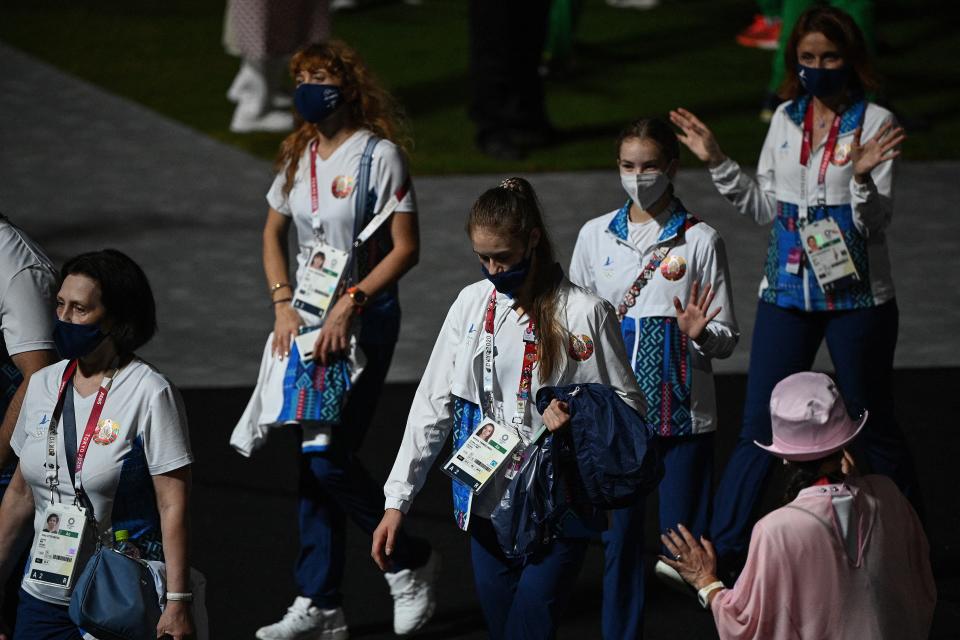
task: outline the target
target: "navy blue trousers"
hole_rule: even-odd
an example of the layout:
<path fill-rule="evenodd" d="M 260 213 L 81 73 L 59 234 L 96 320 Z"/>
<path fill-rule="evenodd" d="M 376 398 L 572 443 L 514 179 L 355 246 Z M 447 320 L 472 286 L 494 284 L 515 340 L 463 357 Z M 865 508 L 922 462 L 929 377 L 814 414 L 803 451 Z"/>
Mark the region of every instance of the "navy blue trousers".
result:
<path fill-rule="evenodd" d="M 892 371 L 898 332 L 898 310 L 895 300 L 878 306 L 857 310 L 810 312 L 783 308 L 764 302 L 759 302 L 752 341 L 743 422 L 739 439 L 718 486 L 710 529 L 717 552 L 721 558 L 734 559 L 745 555 L 756 510 L 776 458 L 756 446 L 754 440 L 767 444 L 772 441 L 769 401 L 774 386 L 789 375 L 811 369 L 820 343 L 825 339 L 835 371 L 835 377 L 849 414 L 855 418 L 868 409 L 870 417 L 852 449 L 863 471 L 883 474 L 892 478 L 920 512 L 920 497 L 913 460 L 894 414 Z"/>
<path fill-rule="evenodd" d="M 31 596 L 21 589 L 19 593 L 19 603 L 17 615 L 17 623 L 12 640 L 82 640 L 82 633 L 70 619 L 68 615 L 68 610 L 66 606 L 48 603 Z"/>
<path fill-rule="evenodd" d="M 470 523 L 472 564 L 477 595 L 488 629 L 491 640 L 548 640 L 555 638 L 559 618 L 570 599 L 587 550 L 588 538 L 556 539 L 543 555 L 527 561 L 506 558 L 499 547 L 494 530 L 489 520 L 473 516 Z"/>
<path fill-rule="evenodd" d="M 645 499 L 635 505 L 612 511 L 610 528 L 602 534 L 605 564 L 602 609 L 602 630 L 604 640 L 630 640 L 643 638 L 645 587 L 643 554 L 644 550 L 644 525 Z M 664 458 L 665 474 L 658 488 L 659 502 L 659 531 L 675 527 L 682 522 L 696 537 L 706 532 L 709 522 L 714 451 L 714 433 L 661 438 L 660 445 Z"/>
<path fill-rule="evenodd" d="M 316 606 L 329 609 L 339 607 L 343 598 L 340 589 L 344 573 L 346 549 L 346 520 L 348 516 L 367 534 L 372 534 L 382 519 L 384 500 L 382 484 L 375 481 L 360 462 L 357 453 L 371 421 L 393 354 L 394 344 L 365 344 L 360 345 L 368 359 L 366 367 L 353 388 L 344 410 L 343 423 L 335 428 L 328 451 L 320 453 L 302 453 L 300 461 L 299 505 L 300 551 L 295 570 L 295 576 L 301 595 L 311 598 Z M 392 556 L 394 571 L 422 566 L 429 556 L 430 548 L 425 541 L 407 536 L 401 529 Z"/>

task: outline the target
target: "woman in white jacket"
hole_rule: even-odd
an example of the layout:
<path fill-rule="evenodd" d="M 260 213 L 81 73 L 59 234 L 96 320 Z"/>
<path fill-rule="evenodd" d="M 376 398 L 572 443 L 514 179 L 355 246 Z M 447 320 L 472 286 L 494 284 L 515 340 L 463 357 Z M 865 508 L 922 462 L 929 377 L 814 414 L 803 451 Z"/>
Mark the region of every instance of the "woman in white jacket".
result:
<path fill-rule="evenodd" d="M 527 181 L 514 177 L 481 195 L 472 208 L 466 228 L 486 278 L 463 289 L 447 315 L 412 406 L 397 459 L 385 486 L 386 511 L 374 536 L 372 554 L 378 564 L 386 567 L 399 526 L 451 431 L 456 451 L 487 418 L 497 423 L 496 430 L 519 435 L 521 450 L 535 440 L 543 427 L 552 432 L 567 427 L 571 418 L 564 403 L 554 400 L 541 416 L 530 406 L 539 388 L 583 382 L 610 385 L 628 405 L 643 413 L 644 401 L 626 359 L 615 310 L 606 302 L 567 281 L 555 259 L 534 191 Z M 589 533 L 585 527 L 569 527 L 542 552 L 527 560 L 508 559 L 499 547 L 490 519 L 507 485 L 514 457 L 503 461 L 507 469 L 488 480 L 477 493 L 454 481 L 454 505 L 457 524 L 472 535 L 471 552 L 478 596 L 492 638 L 552 638 L 584 557 Z"/>
<path fill-rule="evenodd" d="M 586 222 L 579 234 L 570 266 L 570 279 L 617 305 L 623 338 L 637 381 L 647 400 L 651 426 L 659 434 L 666 472 L 659 486 L 659 523 L 662 531 L 683 521 L 698 536 L 708 530 L 717 413 L 711 359 L 729 357 L 738 342 L 739 332 L 734 312 L 724 241 L 714 229 L 689 213 L 674 193 L 672 181 L 679 164 L 679 141 L 668 123 L 654 118 L 643 118 L 626 127 L 619 137 L 617 161 L 621 182 L 630 199 L 617 210 Z M 642 638 L 644 601 L 643 543 L 645 500 L 612 512 L 610 529 L 603 534 L 605 561 L 602 625 L 604 638 L 611 640 Z M 658 564 L 658 572 L 670 568 Z"/>
<path fill-rule="evenodd" d="M 788 76 L 781 93 L 787 100 L 773 115 L 754 178 L 724 154 L 709 127 L 683 108 L 670 113 L 673 122 L 683 130 L 680 138 L 709 168 L 715 186 L 741 213 L 759 224 L 772 224 L 751 349 L 742 433 L 718 487 L 711 524 L 712 538 L 724 569 L 734 569 L 746 552 L 754 512 L 775 458 L 753 446 L 753 440 L 770 441 L 771 427 L 768 405 L 773 385 L 791 374 L 810 369 L 821 342 L 826 341 L 845 403 L 854 418 L 868 408 L 873 419 L 854 445 L 854 452 L 875 472 L 890 476 L 917 507 L 918 500 L 915 470 L 893 408 L 892 369 L 898 330 L 898 313 L 884 234 L 892 218 L 894 161 L 905 136 L 889 111 L 867 100 L 866 93 L 878 89 L 861 32 L 849 15 L 833 7 L 813 7 L 800 16 L 785 50 Z"/>

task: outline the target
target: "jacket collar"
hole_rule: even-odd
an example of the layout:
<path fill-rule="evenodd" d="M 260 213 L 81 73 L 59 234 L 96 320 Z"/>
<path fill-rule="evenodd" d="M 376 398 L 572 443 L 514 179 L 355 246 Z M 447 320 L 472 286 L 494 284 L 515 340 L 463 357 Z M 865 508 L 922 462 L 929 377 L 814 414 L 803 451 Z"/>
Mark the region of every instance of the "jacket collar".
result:
<path fill-rule="evenodd" d="M 845 135 L 853 132 L 857 127 L 861 126 L 866 109 L 866 101 L 861 98 L 852 105 L 842 112 L 839 135 Z M 794 124 L 802 129 L 804 118 L 812 96 L 805 94 L 787 104 L 784 110 L 788 117 Z"/>
<path fill-rule="evenodd" d="M 658 243 L 672 239 L 680 233 L 688 216 L 688 212 L 678 198 L 674 197 L 668 205 L 669 217 L 658 239 Z M 629 237 L 629 209 L 632 201 L 628 200 L 616 213 L 608 226 L 607 230 L 620 240 L 627 242 Z"/>

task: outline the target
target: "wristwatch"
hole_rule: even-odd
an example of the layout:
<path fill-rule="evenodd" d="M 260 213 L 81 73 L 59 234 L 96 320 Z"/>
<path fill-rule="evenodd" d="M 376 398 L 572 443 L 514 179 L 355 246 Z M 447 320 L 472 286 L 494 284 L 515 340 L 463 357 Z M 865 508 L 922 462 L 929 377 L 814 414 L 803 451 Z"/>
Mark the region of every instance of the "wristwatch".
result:
<path fill-rule="evenodd" d="M 356 306 L 364 307 L 369 299 L 366 293 L 364 292 L 356 286 L 352 286 L 347 289 L 347 293 Z"/>
<path fill-rule="evenodd" d="M 697 592 L 698 601 L 705 610 L 710 608 L 709 594 L 716 590 L 726 588 L 722 581 L 715 581 L 715 582 L 708 584 Z"/>

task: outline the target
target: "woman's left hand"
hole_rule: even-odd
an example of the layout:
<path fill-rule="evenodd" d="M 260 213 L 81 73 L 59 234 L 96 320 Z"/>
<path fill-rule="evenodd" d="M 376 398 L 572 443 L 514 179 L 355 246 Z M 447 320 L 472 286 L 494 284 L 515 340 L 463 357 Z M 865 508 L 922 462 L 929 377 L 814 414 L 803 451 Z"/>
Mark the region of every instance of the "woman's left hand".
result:
<path fill-rule="evenodd" d="M 157 626 L 157 638 L 162 638 L 169 637 L 175 640 L 185 640 L 189 638 L 193 638 L 194 633 L 194 629 L 189 608 L 189 603 L 179 601 L 173 602 L 168 601 L 162 614 Z"/>
<path fill-rule="evenodd" d="M 334 360 L 335 354 L 346 352 L 350 343 L 350 330 L 355 310 L 355 305 L 349 296 L 343 294 L 328 313 L 314 348 L 314 360 L 325 366 Z"/>
<path fill-rule="evenodd" d="M 718 580 L 716 576 L 717 564 L 715 551 L 711 542 L 702 536 L 698 542 L 683 524 L 677 524 L 678 532 L 668 528 L 666 534 L 661 534 L 661 540 L 666 548 L 675 557 L 671 558 L 660 555 L 659 559 L 676 570 L 686 582 L 698 590 Z"/>
<path fill-rule="evenodd" d="M 883 162 L 893 159 L 900 155 L 900 150 L 895 148 L 905 140 L 906 136 L 902 127 L 895 127 L 892 121 L 887 121 L 879 129 L 874 137 L 861 146 L 861 138 L 862 128 L 857 128 L 854 133 L 854 138 L 850 152 L 855 179 L 859 182 L 865 182 L 873 169 Z"/>
<path fill-rule="evenodd" d="M 723 308 L 719 307 L 711 311 L 709 308 L 714 299 L 715 295 L 709 283 L 704 287 L 701 294 L 699 281 L 695 281 L 692 286 L 686 309 L 682 306 L 681 301 L 676 297 L 672 298 L 677 315 L 677 323 L 680 331 L 695 341 L 700 337 L 709 322 L 715 318 Z"/>
<path fill-rule="evenodd" d="M 570 418 L 569 407 L 567 403 L 556 399 L 553 399 L 542 415 L 544 424 L 550 432 L 554 432 L 567 426 L 570 422 Z"/>

